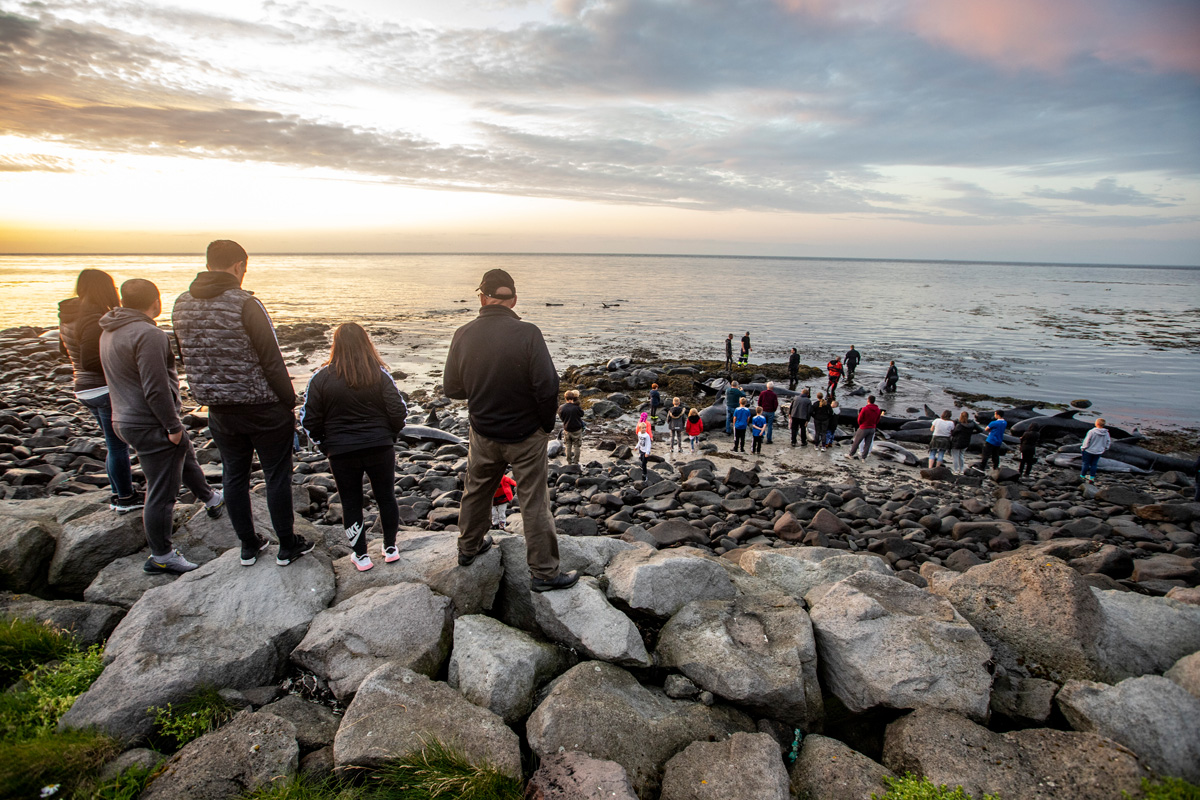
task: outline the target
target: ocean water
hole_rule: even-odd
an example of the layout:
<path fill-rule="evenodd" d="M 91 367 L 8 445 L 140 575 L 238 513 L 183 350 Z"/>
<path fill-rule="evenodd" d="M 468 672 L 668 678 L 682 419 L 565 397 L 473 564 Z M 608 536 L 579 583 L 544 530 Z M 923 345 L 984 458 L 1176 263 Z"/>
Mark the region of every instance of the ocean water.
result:
<path fill-rule="evenodd" d="M 797 347 L 806 364 L 821 365 L 853 344 L 863 353 L 860 383 L 874 387 L 891 359 L 911 384 L 1048 402 L 1087 398 L 1113 422 L 1174 427 L 1200 425 L 1200 268 L 680 256 L 471 254 L 251 255 L 245 286 L 263 300 L 276 322 L 353 320 L 387 327 L 420 343 L 432 362 L 441 357 L 454 329 L 472 317 L 478 304 L 473 292 L 484 270 L 501 266 L 514 276 L 519 295 L 518 314 L 542 327 L 559 367 L 644 349 L 666 357 L 722 358 L 725 334 L 751 332 L 754 362 L 786 360 L 789 348 Z M 158 256 L 0 256 L 0 327 L 56 324 L 56 303 L 70 294 L 79 269 L 104 268 L 118 281 L 141 276 L 157 282 L 167 307 L 203 266 L 202 254 Z"/>

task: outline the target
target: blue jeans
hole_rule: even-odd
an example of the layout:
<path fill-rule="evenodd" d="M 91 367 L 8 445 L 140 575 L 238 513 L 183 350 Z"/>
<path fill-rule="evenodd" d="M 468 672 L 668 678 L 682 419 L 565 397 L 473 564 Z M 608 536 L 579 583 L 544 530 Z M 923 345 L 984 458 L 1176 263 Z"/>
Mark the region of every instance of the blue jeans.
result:
<path fill-rule="evenodd" d="M 776 412 L 763 412 L 767 422 L 765 434 L 765 440 L 768 444 L 772 443 L 773 428 L 776 416 Z"/>
<path fill-rule="evenodd" d="M 728 434 L 732 433 L 733 413 L 736 407 L 726 406 L 726 410 L 725 433 Z"/>
<path fill-rule="evenodd" d="M 127 498 L 133 495 L 133 486 L 128 445 L 117 435 L 113 427 L 110 396 L 106 394 L 100 397 L 80 400 L 83 405 L 89 409 L 102 429 L 107 451 L 106 470 L 112 492 L 119 497 Z"/>
<path fill-rule="evenodd" d="M 1100 459 L 1100 454 L 1095 454 L 1085 451 L 1081 451 L 1081 457 L 1082 461 L 1081 476 L 1089 476 L 1095 479 L 1097 474 L 1098 463 Z"/>

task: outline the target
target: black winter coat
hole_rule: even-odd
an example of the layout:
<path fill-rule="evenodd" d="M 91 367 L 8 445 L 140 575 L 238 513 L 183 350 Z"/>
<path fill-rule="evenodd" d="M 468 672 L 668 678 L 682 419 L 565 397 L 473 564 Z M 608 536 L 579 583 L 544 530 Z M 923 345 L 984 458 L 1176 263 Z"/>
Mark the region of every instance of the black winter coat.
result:
<path fill-rule="evenodd" d="M 407 408 L 391 376 L 381 368 L 379 381 L 376 385 L 360 389 L 351 388 L 331 369 L 324 367 L 315 372 L 309 383 L 305 403 L 301 412 L 301 424 L 326 455 L 337 456 L 363 449 L 392 445 L 405 425 Z"/>
<path fill-rule="evenodd" d="M 60 350 L 70 358 L 74 371 L 74 391 L 82 391 L 106 386 L 99 349 L 100 328 L 99 320 L 108 310 L 77 297 L 72 297 L 59 303 L 59 332 Z"/>

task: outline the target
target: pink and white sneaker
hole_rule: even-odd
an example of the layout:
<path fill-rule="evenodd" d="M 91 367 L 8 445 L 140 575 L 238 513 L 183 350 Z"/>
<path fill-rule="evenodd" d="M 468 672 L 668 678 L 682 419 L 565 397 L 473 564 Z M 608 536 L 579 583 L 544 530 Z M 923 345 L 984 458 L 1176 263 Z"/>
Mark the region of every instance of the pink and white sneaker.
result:
<path fill-rule="evenodd" d="M 390 563 L 397 561 L 401 557 L 396 546 L 392 546 L 390 547 L 383 547 L 382 552 L 385 562 Z"/>
<path fill-rule="evenodd" d="M 358 571 L 365 571 L 370 570 L 373 566 L 373 562 L 368 554 L 364 554 L 360 556 L 356 554 L 351 554 L 351 558 Z"/>

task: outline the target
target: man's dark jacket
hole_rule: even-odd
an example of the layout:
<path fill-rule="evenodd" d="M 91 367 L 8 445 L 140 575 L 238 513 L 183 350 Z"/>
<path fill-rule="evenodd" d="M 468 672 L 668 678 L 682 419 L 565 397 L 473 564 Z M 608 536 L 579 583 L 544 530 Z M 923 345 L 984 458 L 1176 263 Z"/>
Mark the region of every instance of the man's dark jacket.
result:
<path fill-rule="evenodd" d="M 459 328 L 452 339 L 443 376 L 444 391 L 447 397 L 468 400 L 470 422 L 474 431 L 487 438 L 500 442 L 510 443 L 522 441 L 539 429 L 549 433 L 553 431 L 556 417 L 559 379 L 540 329 L 531 323 L 521 321 L 519 316 L 503 305 L 489 305 L 481 308 L 477 319 Z"/>

